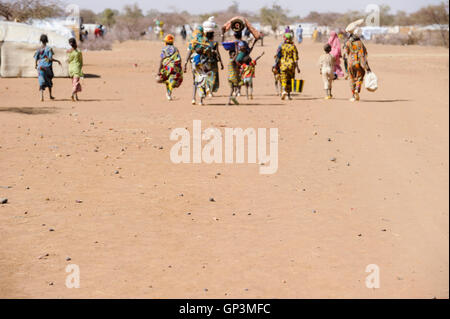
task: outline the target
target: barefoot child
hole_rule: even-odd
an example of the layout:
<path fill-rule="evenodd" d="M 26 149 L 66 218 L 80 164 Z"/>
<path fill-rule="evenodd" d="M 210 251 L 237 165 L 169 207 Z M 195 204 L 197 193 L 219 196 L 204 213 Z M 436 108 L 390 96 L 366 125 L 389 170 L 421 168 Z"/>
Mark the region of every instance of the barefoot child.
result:
<path fill-rule="evenodd" d="M 83 59 L 81 51 L 77 47 L 77 43 L 75 38 L 72 38 L 68 40 L 72 48 L 68 52 L 69 74 L 72 79 L 72 101 L 79 101 L 78 92 L 82 92 L 81 82 L 80 82 L 84 75 L 82 71 L 83 63 Z"/>
<path fill-rule="evenodd" d="M 40 89 L 41 97 L 41 101 L 44 102 L 44 92 L 45 88 L 49 88 L 49 96 L 51 100 L 53 100 L 52 91 L 53 84 L 52 80 L 54 76 L 53 69 L 53 62 L 57 62 L 61 66 L 61 62 L 53 58 L 54 54 L 53 49 L 47 45 L 48 43 L 48 39 L 47 35 L 43 34 L 40 38 L 41 46 L 36 52 L 34 56 L 35 62 L 35 67 L 38 72 L 38 78 Z"/>
<path fill-rule="evenodd" d="M 275 63 L 272 67 L 272 72 L 274 77 L 274 81 L 277 94 L 277 96 L 281 96 L 281 83 L 280 66 L 278 62 L 277 63 L 277 58 L 275 55 Z"/>
<path fill-rule="evenodd" d="M 257 62 L 264 54 L 264 51 L 263 53 L 254 60 L 252 60 L 248 55 L 244 60 L 242 65 L 241 63 L 241 77 L 246 88 L 246 93 L 247 99 L 253 99 L 253 79 L 255 76 L 255 70 Z M 249 88 L 250 90 L 250 96 L 249 93 Z"/>
<path fill-rule="evenodd" d="M 325 53 L 321 56 L 319 60 L 320 68 L 320 73 L 322 77 L 326 94 L 325 99 L 331 99 L 332 97 L 331 90 L 332 92 L 332 82 L 334 78 L 334 72 L 335 60 L 334 56 L 330 53 L 332 48 L 330 44 L 325 44 L 324 49 Z"/>

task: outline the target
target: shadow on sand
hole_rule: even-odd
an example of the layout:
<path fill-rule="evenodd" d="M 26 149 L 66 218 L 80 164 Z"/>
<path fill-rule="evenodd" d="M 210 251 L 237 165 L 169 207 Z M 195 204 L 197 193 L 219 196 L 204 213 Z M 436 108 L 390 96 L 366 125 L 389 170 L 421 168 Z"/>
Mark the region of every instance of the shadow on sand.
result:
<path fill-rule="evenodd" d="M 75 103 L 92 102 L 107 102 L 122 101 L 122 99 L 80 99 L 79 101 L 75 102 L 74 102 L 70 99 L 55 99 L 54 102 L 73 102 L 75 105 Z"/>
<path fill-rule="evenodd" d="M 361 100 L 361 102 L 376 103 L 387 103 L 404 102 L 409 102 L 412 100 L 404 99 L 386 99 L 384 100 L 380 99 L 378 100 Z"/>
<path fill-rule="evenodd" d="M 279 103 L 249 103 L 241 102 L 237 105 L 234 104 L 230 105 L 223 103 L 205 103 L 204 107 L 205 106 L 231 106 L 229 107 L 236 106 L 281 106 L 285 104 Z"/>
<path fill-rule="evenodd" d="M 96 74 L 84 74 L 84 78 L 101 78 L 101 76 Z"/>
<path fill-rule="evenodd" d="M 0 107 L 0 112 L 8 112 L 24 114 L 30 115 L 34 115 L 49 114 L 56 113 L 57 109 L 56 107 Z"/>

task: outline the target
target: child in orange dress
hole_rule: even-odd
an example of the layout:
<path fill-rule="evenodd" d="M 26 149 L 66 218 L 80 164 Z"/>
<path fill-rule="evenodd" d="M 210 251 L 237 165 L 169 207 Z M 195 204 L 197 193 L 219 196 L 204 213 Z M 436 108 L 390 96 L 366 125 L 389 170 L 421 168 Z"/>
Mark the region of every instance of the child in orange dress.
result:
<path fill-rule="evenodd" d="M 257 61 L 264 55 L 264 51 L 263 53 L 254 60 L 253 60 L 248 56 L 246 57 L 240 67 L 241 71 L 241 77 L 246 88 L 246 93 L 247 99 L 253 99 L 253 79 L 255 76 L 255 72 Z M 249 95 L 249 91 L 250 89 L 250 93 Z"/>

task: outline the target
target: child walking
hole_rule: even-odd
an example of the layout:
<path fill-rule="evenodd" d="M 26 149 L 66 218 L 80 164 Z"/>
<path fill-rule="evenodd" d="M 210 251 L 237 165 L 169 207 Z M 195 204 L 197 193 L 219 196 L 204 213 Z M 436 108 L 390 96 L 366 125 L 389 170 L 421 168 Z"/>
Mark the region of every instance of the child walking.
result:
<path fill-rule="evenodd" d="M 330 44 L 326 44 L 324 47 L 324 54 L 322 54 L 319 60 L 320 68 L 320 73 L 322 77 L 326 94 L 325 99 L 327 100 L 332 98 L 332 82 L 334 78 L 334 72 L 335 60 L 334 56 L 330 53 L 332 48 Z"/>
<path fill-rule="evenodd" d="M 72 79 L 72 95 L 71 97 L 72 101 L 79 101 L 78 92 L 82 92 L 81 82 L 80 82 L 84 75 L 82 71 L 83 64 L 83 60 L 82 53 L 77 47 L 77 43 L 75 38 L 69 39 L 69 43 L 72 48 L 68 52 L 69 74 Z"/>
<path fill-rule="evenodd" d="M 248 55 L 244 60 L 242 65 L 241 63 L 241 77 L 246 88 L 246 93 L 247 99 L 249 99 L 253 100 L 253 79 L 255 76 L 255 72 L 257 61 L 264 55 L 264 51 L 263 53 L 254 60 L 252 60 Z M 250 96 L 249 93 L 249 89 L 250 91 Z"/>
<path fill-rule="evenodd" d="M 53 49 L 47 45 L 49 41 L 47 35 L 42 34 L 40 38 L 41 46 L 36 52 L 34 56 L 35 62 L 35 67 L 38 72 L 38 78 L 41 96 L 41 102 L 45 101 L 44 100 L 44 92 L 45 88 L 49 88 L 49 96 L 51 100 L 55 100 L 52 94 L 53 81 L 52 80 L 54 76 L 53 69 L 53 62 L 57 62 L 61 66 L 61 62 L 53 58 L 54 54 Z"/>
<path fill-rule="evenodd" d="M 239 94 L 240 80 L 241 82 L 238 63 L 236 61 L 237 54 L 236 51 L 230 51 L 230 60 L 228 66 L 228 81 L 230 85 L 230 89 L 231 89 L 229 97 L 228 105 L 232 105 L 233 104 L 238 105 L 239 103 L 236 98 Z"/>

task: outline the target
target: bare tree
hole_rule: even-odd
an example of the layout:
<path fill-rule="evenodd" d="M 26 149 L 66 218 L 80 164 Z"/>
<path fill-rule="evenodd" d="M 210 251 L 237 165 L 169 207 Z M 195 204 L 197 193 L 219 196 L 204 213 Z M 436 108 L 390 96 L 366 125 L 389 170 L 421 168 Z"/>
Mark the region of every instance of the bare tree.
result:
<path fill-rule="evenodd" d="M 271 8 L 265 7 L 261 8 L 260 13 L 260 18 L 261 22 L 270 26 L 272 30 L 275 34 L 276 37 L 278 28 L 280 25 L 288 20 L 288 18 L 286 14 L 284 9 L 279 5 L 275 4 L 273 4 Z"/>
<path fill-rule="evenodd" d="M 98 16 L 91 10 L 87 9 L 84 9 L 80 10 L 80 17 L 82 18 L 83 22 L 83 23 L 92 24 L 97 22 L 98 18 Z"/>
<path fill-rule="evenodd" d="M 14 0 L 12 1 L 0 1 L 0 16 L 4 17 L 8 21 L 16 21 L 23 22 L 31 18 L 41 19 L 63 15 L 64 11 L 59 1 L 55 0 Z"/>
<path fill-rule="evenodd" d="M 424 25 L 430 24 L 434 24 L 438 25 L 443 45 L 449 47 L 449 33 L 448 29 L 449 23 L 449 3 L 448 0 L 445 4 L 443 1 L 440 5 L 430 5 L 421 9 L 412 15 L 412 18 L 416 23 Z"/>

